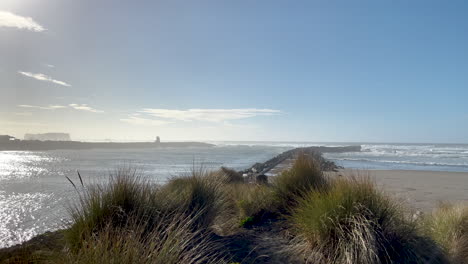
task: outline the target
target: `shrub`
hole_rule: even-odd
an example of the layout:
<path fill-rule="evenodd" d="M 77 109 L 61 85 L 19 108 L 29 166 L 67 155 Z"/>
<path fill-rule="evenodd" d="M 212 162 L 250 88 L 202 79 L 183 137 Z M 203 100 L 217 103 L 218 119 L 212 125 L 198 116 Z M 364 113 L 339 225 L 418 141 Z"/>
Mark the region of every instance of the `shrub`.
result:
<path fill-rule="evenodd" d="M 375 188 L 373 183 L 368 179 L 349 178 L 332 181 L 328 190 L 313 190 L 305 198 L 300 201 L 289 219 L 298 235 L 296 241 L 301 241 L 294 249 L 304 255 L 308 262 L 315 263 L 444 263 L 445 260 L 437 246 L 429 240 L 419 235 L 414 225 L 405 218 L 404 212 L 401 207 Z"/>
<path fill-rule="evenodd" d="M 439 208 L 429 215 L 424 217 L 421 222 L 423 232 L 432 238 L 437 244 L 441 246 L 452 261 L 452 263 L 458 263 L 463 264 L 468 263 L 468 207 L 461 205 L 442 204 Z"/>
<path fill-rule="evenodd" d="M 296 205 L 298 200 L 304 197 L 312 190 L 320 190 L 328 188 L 328 182 L 323 173 L 320 166 L 320 163 L 311 156 L 304 154 L 299 154 L 292 167 L 292 168 L 283 172 L 274 179 L 273 187 L 277 201 L 278 200 L 280 208 L 283 210 Z"/>

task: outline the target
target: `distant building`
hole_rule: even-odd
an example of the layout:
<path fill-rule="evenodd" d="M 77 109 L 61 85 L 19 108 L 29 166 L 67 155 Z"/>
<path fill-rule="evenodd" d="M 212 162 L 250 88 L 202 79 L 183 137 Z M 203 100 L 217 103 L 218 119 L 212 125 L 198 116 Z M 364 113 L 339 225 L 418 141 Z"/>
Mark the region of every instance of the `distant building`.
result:
<path fill-rule="evenodd" d="M 155 143 L 159 144 L 160 142 L 160 138 L 161 137 L 157 136 L 155 142 Z"/>
<path fill-rule="evenodd" d="M 0 142 L 7 142 L 17 140 L 13 137 L 8 135 L 0 135 Z"/>
<path fill-rule="evenodd" d="M 45 133 L 43 134 L 25 134 L 24 139 L 26 140 L 30 140 L 49 141 L 71 141 L 70 135 L 67 133 Z"/>

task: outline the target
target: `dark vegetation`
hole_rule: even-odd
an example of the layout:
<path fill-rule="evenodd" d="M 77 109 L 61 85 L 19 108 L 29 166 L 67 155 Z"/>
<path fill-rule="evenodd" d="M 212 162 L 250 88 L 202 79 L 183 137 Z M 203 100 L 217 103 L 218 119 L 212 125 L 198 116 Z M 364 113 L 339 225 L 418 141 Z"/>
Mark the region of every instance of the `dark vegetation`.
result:
<path fill-rule="evenodd" d="M 298 156 L 293 167 L 266 184 L 249 183 L 236 171 L 226 168 L 215 171 L 197 170 L 186 176 L 173 178 L 163 186 L 154 185 L 134 170 L 128 169 L 119 170 L 111 175 L 108 183 L 96 186 L 86 186 L 79 180 L 72 181 L 80 196 L 79 200 L 70 211 L 72 221 L 68 229 L 42 236 L 44 241 L 32 240 L 20 246 L 0 251 L 0 261 L 7 263 L 223 263 L 332 263 L 344 264 L 359 263 L 365 264 L 410 263 L 468 263 L 468 211 L 465 207 L 445 205 L 432 214 L 412 219 L 407 209 L 380 190 L 367 177 L 333 177 L 323 172 L 322 163 L 313 155 L 303 154 Z"/>

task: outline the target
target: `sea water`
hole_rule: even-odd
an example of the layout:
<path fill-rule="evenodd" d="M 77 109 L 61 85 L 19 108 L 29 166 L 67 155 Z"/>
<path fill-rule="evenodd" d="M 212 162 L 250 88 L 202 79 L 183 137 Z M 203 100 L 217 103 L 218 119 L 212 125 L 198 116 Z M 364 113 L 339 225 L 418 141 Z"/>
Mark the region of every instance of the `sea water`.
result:
<path fill-rule="evenodd" d="M 78 183 L 77 170 L 81 174 L 85 184 L 104 182 L 111 172 L 121 167 L 133 167 L 153 182 L 163 183 L 172 177 L 189 173 L 194 168 L 214 169 L 225 166 L 240 170 L 248 167 L 257 162 L 265 161 L 284 151 L 297 147 L 325 145 L 330 146 L 356 145 L 358 143 L 321 143 L 299 142 L 210 142 L 217 145 L 211 148 L 178 148 L 107 150 L 67 150 L 45 151 L 0 151 L 0 248 L 20 243 L 44 232 L 63 228 L 69 220 L 67 210 L 76 200 L 77 195 L 67 177 Z M 347 168 L 370 169 L 395 169 L 457 171 L 468 172 L 468 145 L 416 144 L 372 144 L 360 143 L 363 152 L 349 153 L 327 153 L 326 157 Z"/>
<path fill-rule="evenodd" d="M 468 144 L 370 144 L 361 144 L 361 152 L 347 153 L 328 153 L 323 156 L 346 168 L 351 168 L 375 170 L 375 169 L 392 170 L 419 170 L 442 171 L 449 171 L 468 172 Z"/>

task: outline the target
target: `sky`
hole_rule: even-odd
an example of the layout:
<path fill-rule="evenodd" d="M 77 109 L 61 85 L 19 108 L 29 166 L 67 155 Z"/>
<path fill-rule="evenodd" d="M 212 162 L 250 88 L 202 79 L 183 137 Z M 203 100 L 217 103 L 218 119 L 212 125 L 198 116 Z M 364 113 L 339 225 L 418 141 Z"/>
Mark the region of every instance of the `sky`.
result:
<path fill-rule="evenodd" d="M 75 140 L 153 140 L 158 135 L 163 140 L 321 141 L 326 142 L 411 142 L 468 143 L 468 1 L 298 1 L 202 0 L 198 1 L 34 0 L 0 0 L 0 134 L 8 134 L 21 138 L 27 133 L 66 132 Z"/>

